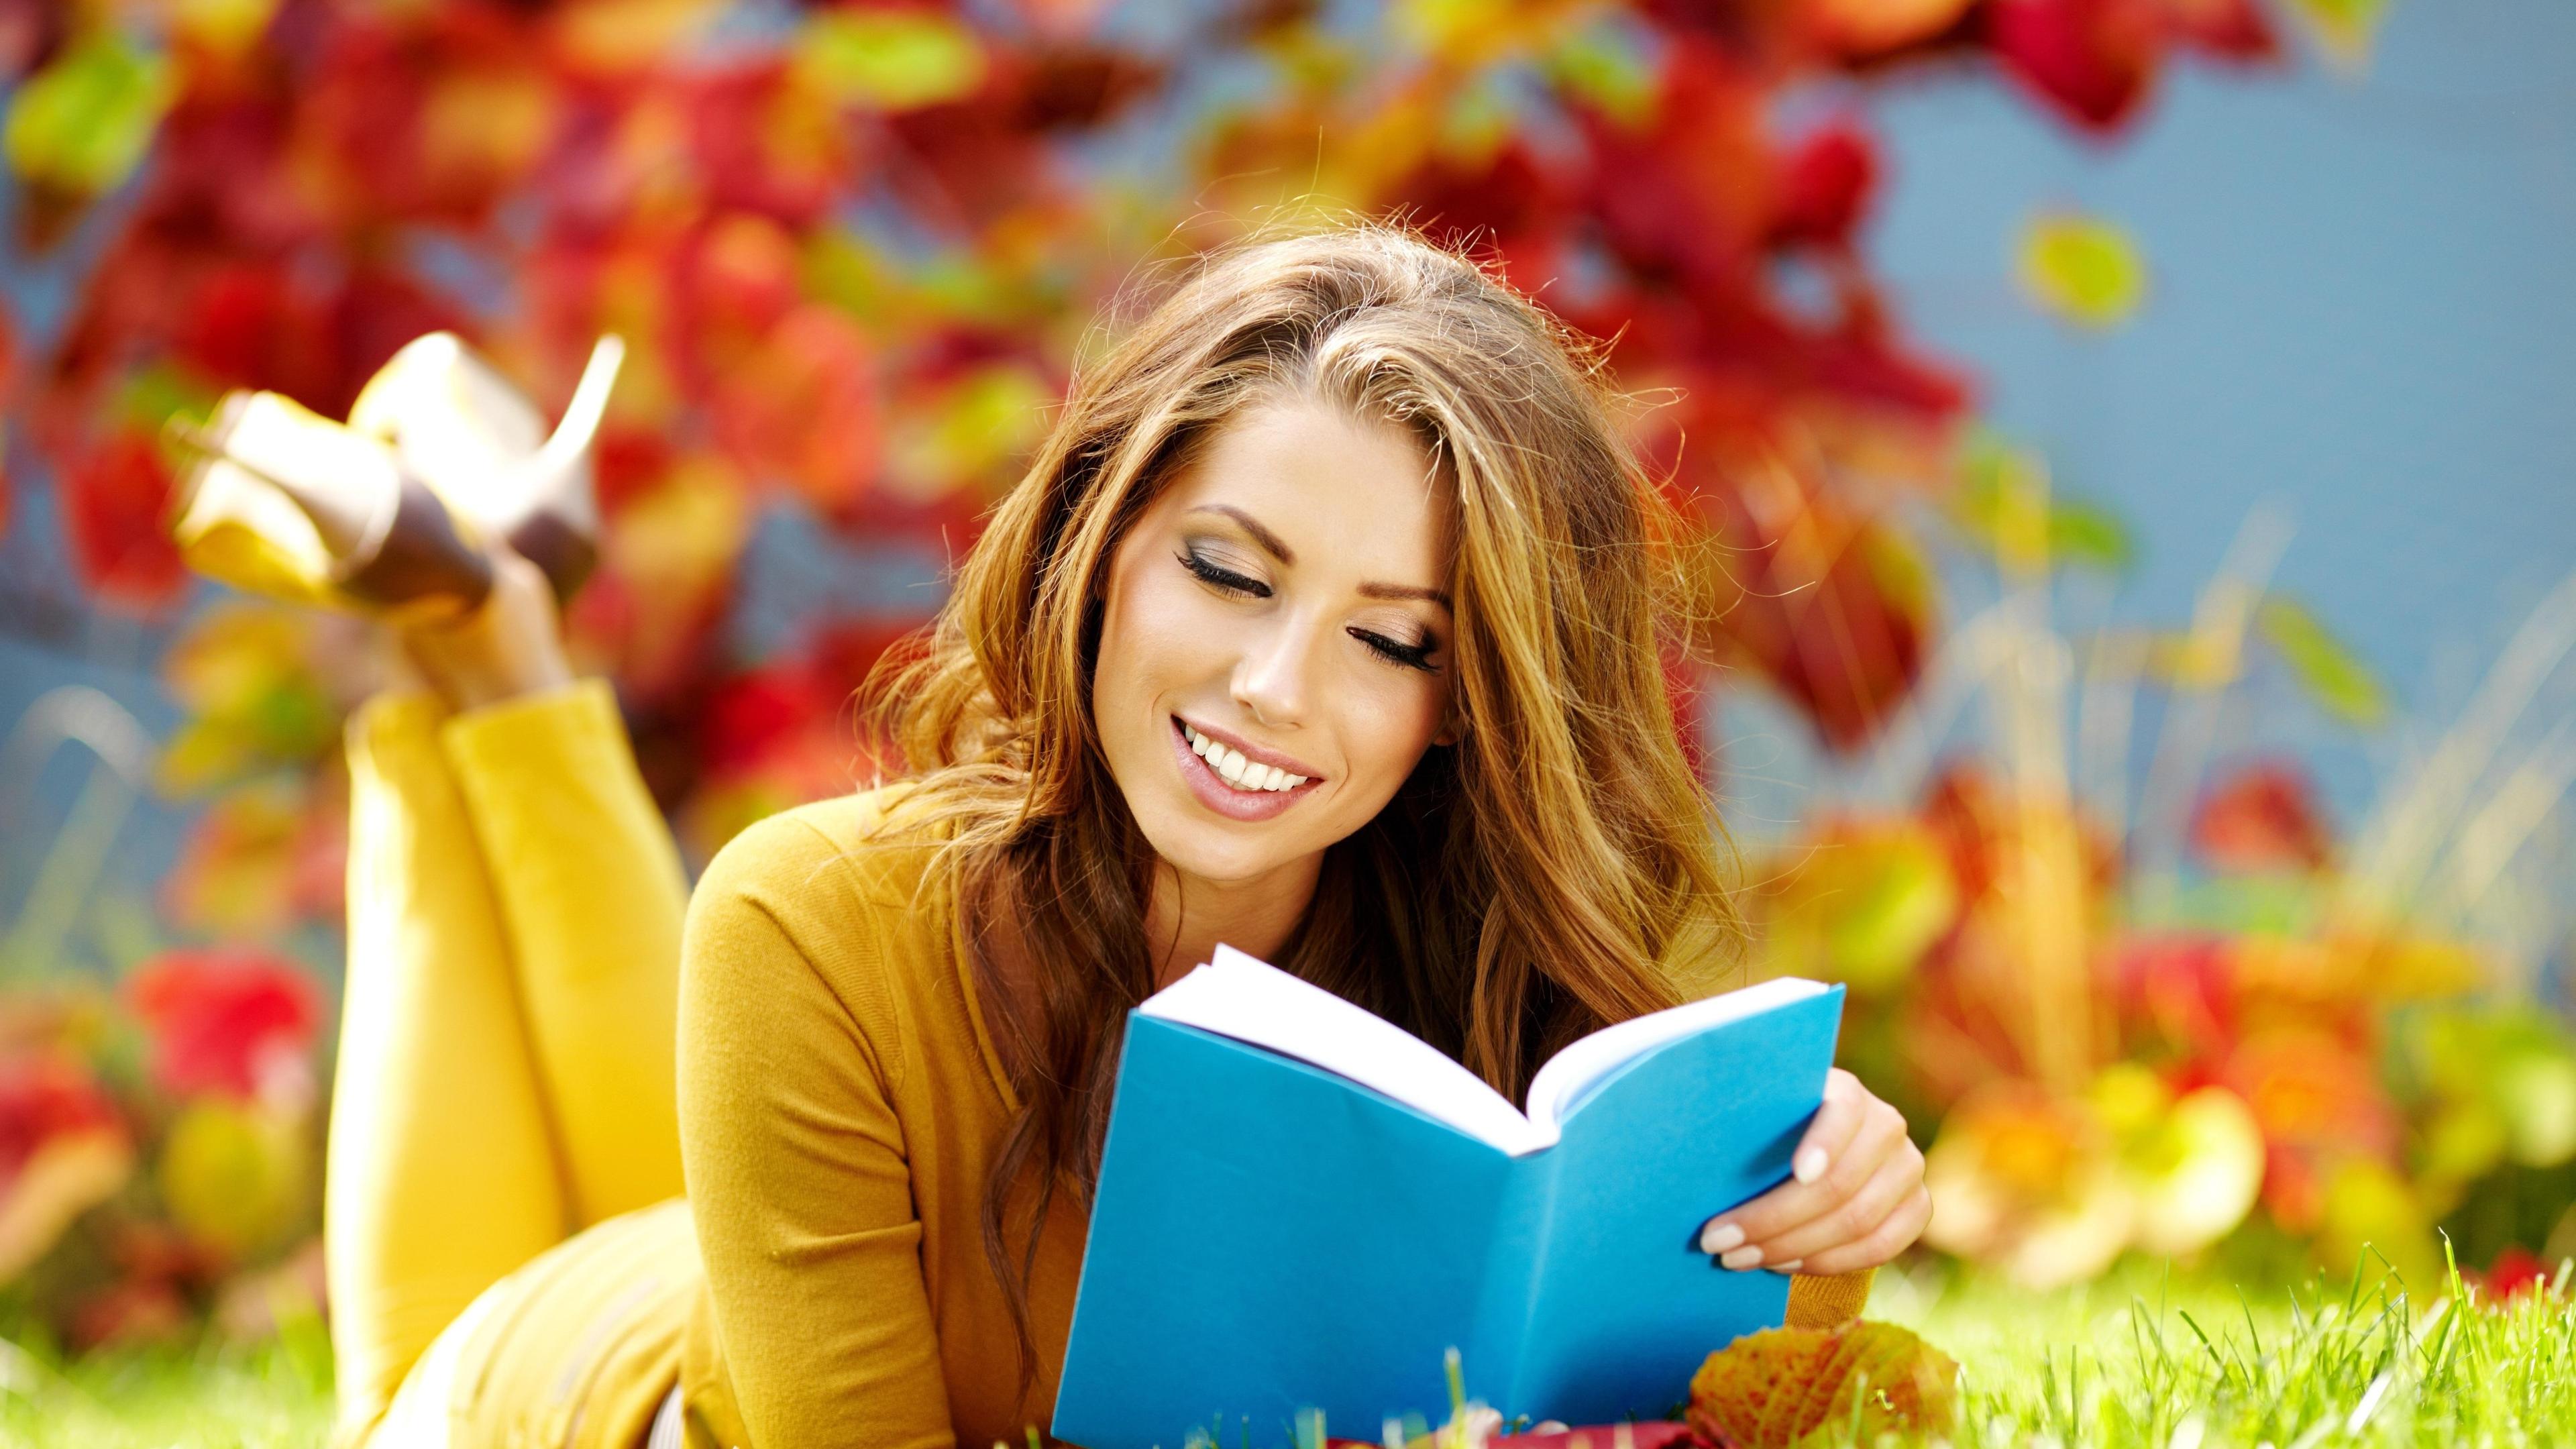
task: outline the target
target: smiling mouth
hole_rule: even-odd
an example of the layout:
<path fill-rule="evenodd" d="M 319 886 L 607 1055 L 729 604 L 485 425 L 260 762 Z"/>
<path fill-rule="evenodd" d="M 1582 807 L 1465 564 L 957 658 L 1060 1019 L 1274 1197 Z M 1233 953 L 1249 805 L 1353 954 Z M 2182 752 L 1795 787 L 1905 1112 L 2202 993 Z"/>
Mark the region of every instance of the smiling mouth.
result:
<path fill-rule="evenodd" d="M 1277 767 L 1251 761 L 1240 752 L 1200 732 L 1175 716 L 1174 724 L 1193 752 L 1199 756 L 1216 778 L 1230 790 L 1247 795 L 1289 792 L 1310 783 L 1309 777 L 1284 771 Z"/>

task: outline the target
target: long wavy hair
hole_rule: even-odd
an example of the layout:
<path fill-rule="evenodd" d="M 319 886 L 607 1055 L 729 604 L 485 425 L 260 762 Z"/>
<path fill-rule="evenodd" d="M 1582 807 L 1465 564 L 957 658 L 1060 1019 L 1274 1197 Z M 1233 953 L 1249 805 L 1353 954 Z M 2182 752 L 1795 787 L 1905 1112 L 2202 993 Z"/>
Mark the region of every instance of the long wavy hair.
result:
<path fill-rule="evenodd" d="M 1035 1371 L 1026 1292 L 1040 1233 L 1059 1190 L 1089 1201 L 1128 1011 L 1156 989 L 1144 913 L 1154 859 L 1107 768 L 1090 706 L 1106 571 L 1125 530 L 1230 417 L 1267 398 L 1307 396 L 1409 429 L 1442 475 L 1456 507 L 1452 662 L 1458 743 L 1431 749 L 1380 816 L 1328 850 L 1314 902 L 1279 965 L 1416 1032 L 1516 1100 L 1545 1056 L 1593 1029 L 1674 1004 L 1739 935 L 1712 814 L 1682 749 L 1659 655 L 1658 600 L 1676 568 L 1661 493 L 1620 441 L 1592 348 L 1477 264 L 1397 227 L 1369 224 L 1245 241 L 1204 258 L 1097 365 L 1078 372 L 1058 421 L 963 563 L 951 597 L 926 635 L 871 687 L 918 786 L 903 813 L 945 840 L 934 875 L 952 889 L 967 966 L 1004 1046 L 1019 1103 L 986 1184 L 984 1245 L 1018 1323 L 1024 1384 Z"/>

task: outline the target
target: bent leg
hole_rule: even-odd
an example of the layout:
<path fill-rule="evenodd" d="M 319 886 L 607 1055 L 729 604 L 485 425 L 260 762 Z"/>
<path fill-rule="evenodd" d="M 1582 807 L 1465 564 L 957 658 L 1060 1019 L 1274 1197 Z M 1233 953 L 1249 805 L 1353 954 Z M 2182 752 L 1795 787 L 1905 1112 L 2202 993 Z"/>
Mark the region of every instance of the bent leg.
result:
<path fill-rule="evenodd" d="M 460 714 L 443 729 L 447 757 L 468 808 L 508 938 L 529 1039 L 563 1162 L 574 1225 L 581 1228 L 681 1193 L 675 1090 L 677 972 L 687 887 L 669 830 L 646 790 L 608 684 L 591 680 Z"/>
<path fill-rule="evenodd" d="M 594 1225 L 526 1264 L 478 1297 L 427 1351 L 369 1440 L 366 1449 L 449 1449 L 453 1446 L 544 1445 L 572 1449 L 635 1449 L 678 1378 L 691 1312 L 703 1291 L 704 1279 L 687 1204 L 676 1200 Z"/>
<path fill-rule="evenodd" d="M 348 963 L 328 1146 L 326 1260 L 344 1442 L 374 1421 L 423 1349 L 482 1291 L 561 1240 L 568 1228 L 562 1179 L 516 992 L 507 944 L 480 851 L 439 742 L 440 707 L 423 695 L 386 695 L 370 701 L 349 729 L 352 811 L 348 887 Z"/>

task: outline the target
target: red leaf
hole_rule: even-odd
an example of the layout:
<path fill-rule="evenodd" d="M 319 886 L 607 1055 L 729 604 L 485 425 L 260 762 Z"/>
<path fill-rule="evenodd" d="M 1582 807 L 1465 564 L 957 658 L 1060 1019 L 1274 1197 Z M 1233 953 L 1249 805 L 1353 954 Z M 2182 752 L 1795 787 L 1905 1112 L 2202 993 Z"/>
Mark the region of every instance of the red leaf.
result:
<path fill-rule="evenodd" d="M 168 950 L 137 968 L 124 989 L 151 1036 L 153 1077 L 161 1089 L 180 1096 L 211 1092 L 241 1099 L 255 1095 L 279 1073 L 303 1071 L 320 1018 L 315 990 L 304 974 L 286 958 L 249 948 Z"/>
<path fill-rule="evenodd" d="M 2168 29 L 2179 39 L 2201 51 L 2239 61 L 2261 61 L 2276 58 L 2280 52 L 2277 37 L 2259 5 L 2252 0 L 2161 0 Z"/>
<path fill-rule="evenodd" d="M 1710 499 L 1719 536 L 1735 550 L 1728 571 L 1743 591 L 1727 601 L 1720 624 L 1727 643 L 1804 710 L 1830 745 L 1844 751 L 1862 746 L 1910 691 L 1922 667 L 1932 626 L 1929 588 L 1903 539 L 1878 520 L 1854 516 L 1830 496 L 1774 479 L 1775 487 L 1752 482 Z"/>
<path fill-rule="evenodd" d="M 2077 124 L 2100 133 L 2115 131 L 2130 118 L 2152 85 L 2159 64 L 2164 34 L 2149 0 L 1994 0 L 1989 16 L 1989 40 L 2009 71 L 2040 97 Z"/>
<path fill-rule="evenodd" d="M 1801 142 L 1784 161 L 1772 229 L 1774 242 L 1844 246 L 1869 205 L 1877 177 L 1876 150 L 1867 135 L 1850 122 L 1825 126 Z"/>
<path fill-rule="evenodd" d="M 2502 1304 L 2516 1298 L 2540 1293 L 2555 1279 L 2551 1264 L 2518 1244 L 2510 1244 L 2502 1250 L 2484 1274 L 2462 1273 L 2482 1287 L 2484 1299 L 2491 1304 Z"/>
<path fill-rule="evenodd" d="M 2328 864 L 2333 841 L 2306 776 L 2293 765 L 2275 762 L 2249 766 L 2232 775 L 2201 799 L 2191 820 L 2190 839 L 2195 852 L 2207 867 L 2221 872 L 2252 873 L 2289 870 L 2314 871 Z"/>
<path fill-rule="evenodd" d="M 185 566 L 161 527 L 172 479 L 151 436 L 126 431 L 80 456 L 62 477 L 62 502 L 74 560 L 84 579 L 100 600 L 143 613 L 155 610 L 176 598 L 186 582 Z"/>
<path fill-rule="evenodd" d="M 0 1197 L 4 1197 L 13 1180 L 37 1150 L 56 1135 L 117 1125 L 122 1121 L 114 1105 L 87 1067 L 75 1058 L 55 1051 L 14 1051 L 0 1062 Z"/>
<path fill-rule="evenodd" d="M 1678 1422 L 1638 1422 L 1622 1425 L 1602 1425 L 1579 1427 L 1560 1432 L 1505 1435 L 1489 1441 L 1489 1449 L 1595 1449 L 1613 1449 L 1624 1442 L 1633 1445 L 1633 1449 L 1689 1449 L 1694 1444 L 1690 1424 Z M 1628 1432 L 1625 1441 L 1620 1436 L 1623 1429 Z"/>

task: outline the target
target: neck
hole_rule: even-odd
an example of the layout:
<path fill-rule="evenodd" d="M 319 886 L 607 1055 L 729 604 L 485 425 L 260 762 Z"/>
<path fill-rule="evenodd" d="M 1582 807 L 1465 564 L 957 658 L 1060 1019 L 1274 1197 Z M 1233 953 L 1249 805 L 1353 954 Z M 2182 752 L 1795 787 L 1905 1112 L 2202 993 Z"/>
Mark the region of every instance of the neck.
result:
<path fill-rule="evenodd" d="M 1157 990 L 1212 958 L 1217 945 L 1225 944 L 1263 959 L 1273 958 L 1289 940 L 1315 894 L 1322 857 L 1319 853 L 1246 881 L 1213 881 L 1190 877 L 1158 862 L 1146 914 L 1147 939 L 1154 952 Z"/>

